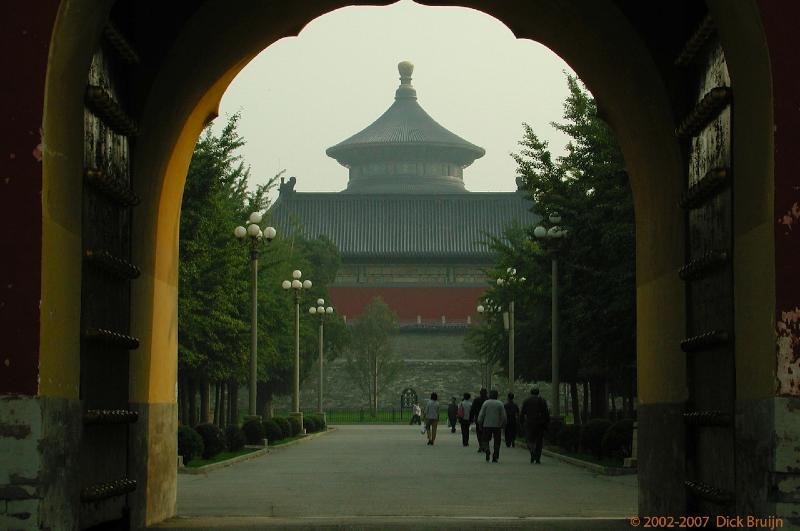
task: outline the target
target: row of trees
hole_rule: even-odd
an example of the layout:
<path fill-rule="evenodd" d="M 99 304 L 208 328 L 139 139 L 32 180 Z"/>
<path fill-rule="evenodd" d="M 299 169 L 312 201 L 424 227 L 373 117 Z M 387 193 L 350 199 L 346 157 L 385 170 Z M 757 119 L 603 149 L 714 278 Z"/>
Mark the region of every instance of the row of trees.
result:
<path fill-rule="evenodd" d="M 249 253 L 233 236 L 233 228 L 244 223 L 251 212 L 266 212 L 270 204 L 267 196 L 280 174 L 252 191 L 248 190 L 249 169 L 236 152 L 246 142 L 237 132 L 238 115 L 233 115 L 217 136 L 208 128 L 195 147 L 184 190 L 180 230 L 179 301 L 179 415 L 182 423 L 193 425 L 208 420 L 213 396 L 214 423 L 221 425 L 238 422 L 237 397 L 240 385 L 246 382 L 249 369 L 250 294 Z M 307 302 L 327 297 L 327 287 L 334 279 L 339 263 L 338 252 L 334 245 L 324 238 L 308 239 L 298 235 L 280 234 L 271 244 L 263 246 L 259 262 L 258 303 L 259 320 L 258 371 L 258 407 L 261 414 L 270 410 L 272 397 L 290 392 L 293 372 L 294 332 L 294 300 L 280 288 L 281 280 L 291 278 L 291 270 L 299 269 L 315 283 Z M 307 374 L 317 359 L 316 322 L 301 318 L 301 378 Z M 341 319 L 335 315 L 326 322 L 325 346 L 328 359 L 334 359 L 346 345 L 346 329 Z"/>
<path fill-rule="evenodd" d="M 595 102 L 575 77 L 567 76 L 569 96 L 564 105 L 563 122 L 551 125 L 571 137 L 565 155 L 554 159 L 546 143 L 525 123 L 520 152 L 513 154 L 523 185 L 534 205 L 536 214 L 545 218 L 558 211 L 569 236 L 556 242 L 539 242 L 533 233 L 534 226 L 516 226 L 508 228 L 503 237 L 491 240 L 498 261 L 489 274 L 497 278 L 510 267 L 529 280 L 523 288 L 510 292 L 511 287 L 491 286 L 485 298 L 506 302 L 514 296 L 516 313 L 516 375 L 529 381 L 550 379 L 551 319 L 551 253 L 556 253 L 559 261 L 560 347 L 560 380 L 570 384 L 574 418 L 580 423 L 578 383 L 589 390 L 592 407 L 589 416 L 598 417 L 607 415 L 608 395 L 622 397 L 625 413 L 630 414 L 635 393 L 635 307 L 634 216 L 631 191 L 621 152 L 608 126 L 598 116 Z M 468 333 L 468 347 L 483 359 L 507 370 L 507 337 L 500 319 L 490 317 Z"/>

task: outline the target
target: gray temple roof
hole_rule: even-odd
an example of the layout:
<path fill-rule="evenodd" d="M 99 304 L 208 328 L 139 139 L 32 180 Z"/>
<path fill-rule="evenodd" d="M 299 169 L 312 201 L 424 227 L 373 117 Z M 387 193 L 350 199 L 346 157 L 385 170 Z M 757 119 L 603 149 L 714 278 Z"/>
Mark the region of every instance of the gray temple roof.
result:
<path fill-rule="evenodd" d="M 385 194 L 300 193 L 285 189 L 270 211 L 270 221 L 282 235 L 289 235 L 298 230 L 308 237 L 313 238 L 323 235 L 335 243 L 344 259 L 373 258 L 408 258 L 463 259 L 471 261 L 489 262 L 495 257 L 488 244 L 491 236 L 500 237 L 504 229 L 516 221 L 524 225 L 532 224 L 539 218 L 529 210 L 532 205 L 521 192 L 479 192 L 444 194 Z"/>
<path fill-rule="evenodd" d="M 412 63 L 405 61 L 398 65 L 401 83 L 395 94 L 395 101 L 380 117 L 367 127 L 343 141 L 327 149 L 326 154 L 351 170 L 347 192 L 359 193 L 372 192 L 388 193 L 427 192 L 465 192 L 462 171 L 485 153 L 484 149 L 465 140 L 436 122 L 417 102 L 416 89 L 411 85 Z"/>

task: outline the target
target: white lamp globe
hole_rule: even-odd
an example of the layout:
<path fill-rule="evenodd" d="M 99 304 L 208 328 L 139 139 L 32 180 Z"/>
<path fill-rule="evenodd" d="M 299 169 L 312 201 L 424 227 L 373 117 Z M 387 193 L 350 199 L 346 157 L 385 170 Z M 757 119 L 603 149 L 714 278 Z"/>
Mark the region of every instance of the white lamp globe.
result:
<path fill-rule="evenodd" d="M 302 276 L 302 274 L 300 270 L 294 270 L 292 273 L 292 278 L 295 279 L 300 279 Z"/>
<path fill-rule="evenodd" d="M 549 217 L 550 222 L 554 224 L 557 224 L 561 222 L 561 217 L 558 212 L 553 212 Z"/>
<path fill-rule="evenodd" d="M 325 308 L 323 306 L 319 306 L 318 308 L 317 306 L 317 313 L 322 314 L 326 313 L 325 312 Z"/>
<path fill-rule="evenodd" d="M 264 231 L 264 235 L 268 241 L 270 241 L 276 237 L 276 229 L 272 227 L 267 227 Z"/>
<path fill-rule="evenodd" d="M 261 230 L 260 229 L 257 237 L 260 241 L 263 237 L 263 232 L 264 231 Z"/>
<path fill-rule="evenodd" d="M 507 269 L 507 273 L 513 276 L 514 275 L 516 275 L 516 269 L 512 267 L 510 267 Z"/>
<path fill-rule="evenodd" d="M 504 281 L 502 278 L 498 278 L 496 281 L 496 284 L 499 286 L 503 285 Z"/>
<path fill-rule="evenodd" d="M 477 308 L 478 313 L 484 313 L 485 311 L 485 309 L 483 305 L 478 305 Z"/>
<path fill-rule="evenodd" d="M 323 306 L 324 304 L 324 299 L 320 298 L 316 300 L 318 306 Z"/>
<path fill-rule="evenodd" d="M 302 284 L 299 280 L 295 279 L 291 281 L 291 287 L 295 289 L 299 289 L 302 288 Z"/>
<path fill-rule="evenodd" d="M 332 307 L 328 306 L 326 309 L 326 313 L 328 314 L 332 314 L 334 313 L 334 309 Z"/>
<path fill-rule="evenodd" d="M 547 230 L 547 236 L 550 238 L 557 238 L 561 235 L 560 234 L 558 227 L 554 226 Z"/>
<path fill-rule="evenodd" d="M 287 290 L 291 288 L 292 287 L 292 283 L 290 281 L 286 280 L 284 280 L 281 285 L 284 290 Z"/>
<path fill-rule="evenodd" d="M 258 236 L 258 235 L 261 230 L 259 226 L 255 224 L 250 224 L 247 228 L 247 233 L 249 236 L 254 238 Z"/>
<path fill-rule="evenodd" d="M 317 308 L 313 307 L 310 307 L 309 309 L 309 313 L 313 315 L 317 313 Z"/>
<path fill-rule="evenodd" d="M 262 214 L 258 212 L 254 212 L 250 214 L 249 218 L 249 222 L 253 224 L 257 224 L 261 222 L 262 220 Z"/>
<path fill-rule="evenodd" d="M 310 289 L 312 286 L 312 282 L 309 280 L 307 279 L 302 282 L 302 287 L 305 289 Z"/>
<path fill-rule="evenodd" d="M 237 239 L 241 239 L 245 237 L 247 233 L 247 229 L 245 227 L 241 226 L 237 226 L 234 230 L 234 234 Z"/>
<path fill-rule="evenodd" d="M 526 277 L 520 277 L 520 282 L 524 282 L 526 281 Z"/>
<path fill-rule="evenodd" d="M 534 236 L 538 238 L 542 238 L 546 237 L 547 233 L 547 230 L 542 226 L 537 226 L 534 230 Z"/>

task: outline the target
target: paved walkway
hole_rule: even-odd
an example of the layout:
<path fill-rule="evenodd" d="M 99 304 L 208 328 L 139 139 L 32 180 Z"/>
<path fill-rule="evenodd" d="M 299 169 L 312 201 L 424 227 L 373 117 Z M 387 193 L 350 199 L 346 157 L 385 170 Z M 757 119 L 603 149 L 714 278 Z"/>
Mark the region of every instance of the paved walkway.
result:
<path fill-rule="evenodd" d="M 521 523 L 542 522 L 544 528 L 572 528 L 571 518 L 595 518 L 595 525 L 636 514 L 636 476 L 604 476 L 545 457 L 540 465 L 531 465 L 527 450 L 502 448 L 499 463 L 487 463 L 475 447 L 474 435 L 469 447 L 461 447 L 460 436 L 441 429 L 435 446 L 428 446 L 416 426 L 339 426 L 334 432 L 254 459 L 203 475 L 178 475 L 178 512 L 181 517 L 204 517 L 173 520 L 173 529 L 183 528 L 222 527 L 221 521 L 236 522 L 243 528 L 264 528 L 268 522 L 284 522 L 283 528 L 292 522 L 339 522 L 334 528 L 348 528 L 347 522 L 395 522 L 402 526 L 404 518 L 435 517 L 437 528 L 453 528 L 446 523 L 454 518 L 481 519 Z M 565 517 L 564 526 L 552 524 Z M 244 518 L 219 520 L 219 516 Z"/>

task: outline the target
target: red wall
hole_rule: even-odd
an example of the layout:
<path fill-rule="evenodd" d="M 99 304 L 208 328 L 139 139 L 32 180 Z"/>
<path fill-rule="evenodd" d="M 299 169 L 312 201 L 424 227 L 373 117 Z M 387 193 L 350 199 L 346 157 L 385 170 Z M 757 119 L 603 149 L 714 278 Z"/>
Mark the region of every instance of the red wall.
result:
<path fill-rule="evenodd" d="M 0 394 L 17 394 L 35 395 L 38 391 L 39 330 L 39 303 L 41 296 L 42 180 L 41 153 L 39 149 L 45 78 L 51 34 L 58 6 L 58 0 L 5 2 L 0 9 L 0 18 L 3 22 L 0 34 L 0 67 L 3 78 L 3 96 L 0 100 L 0 145 L 2 149 L 0 156 Z"/>
<path fill-rule="evenodd" d="M 383 299 L 397 314 L 401 322 L 415 322 L 418 314 L 426 322 L 441 322 L 441 315 L 446 316 L 447 322 L 465 322 L 467 317 L 475 314 L 479 298 L 486 289 L 482 287 L 443 288 L 427 287 L 329 287 L 329 296 L 338 314 L 346 315 L 348 319 L 354 318 L 361 314 L 364 307 L 376 297 Z"/>

